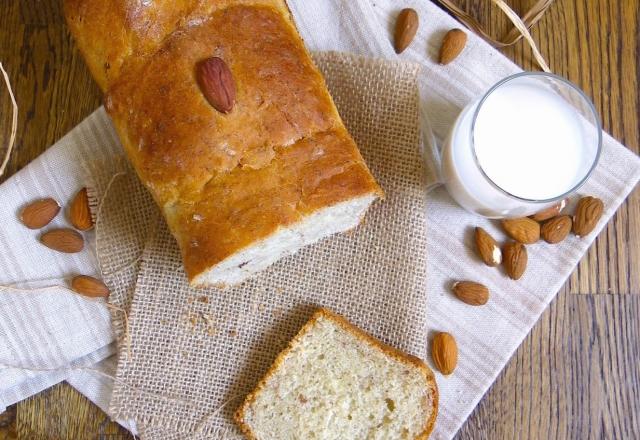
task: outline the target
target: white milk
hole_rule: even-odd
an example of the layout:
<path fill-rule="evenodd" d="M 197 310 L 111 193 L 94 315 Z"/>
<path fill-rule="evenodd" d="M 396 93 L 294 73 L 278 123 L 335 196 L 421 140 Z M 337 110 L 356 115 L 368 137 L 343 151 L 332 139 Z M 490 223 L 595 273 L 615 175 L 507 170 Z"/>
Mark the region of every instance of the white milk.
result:
<path fill-rule="evenodd" d="M 597 155 L 597 144 L 587 139 L 585 131 L 585 119 L 568 103 L 551 89 L 539 81 L 524 77 L 511 80 L 495 89 L 483 103 L 476 120 L 475 128 L 472 135 L 473 116 L 479 104 L 480 99 L 466 107 L 458 117 L 443 151 L 443 174 L 447 188 L 454 199 L 468 210 L 489 217 L 509 217 L 529 215 L 555 203 L 548 200 L 561 196 L 575 188 L 588 173 Z"/>

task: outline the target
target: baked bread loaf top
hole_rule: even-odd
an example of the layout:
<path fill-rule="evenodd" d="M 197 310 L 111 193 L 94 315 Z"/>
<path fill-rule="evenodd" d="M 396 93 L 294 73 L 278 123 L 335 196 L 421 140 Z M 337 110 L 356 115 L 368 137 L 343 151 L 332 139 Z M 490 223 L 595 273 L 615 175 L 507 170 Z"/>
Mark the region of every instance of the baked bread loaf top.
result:
<path fill-rule="evenodd" d="M 432 371 L 420 360 L 381 343 L 337 315 L 325 309 L 320 309 L 310 320 L 277 358 L 274 364 L 236 413 L 236 420 L 244 433 L 250 438 L 256 440 L 307 439 L 426 439 L 432 430 L 437 415 L 438 401 L 437 387 Z"/>
<path fill-rule="evenodd" d="M 339 116 L 323 80 L 296 31 L 284 0 L 155 1 L 146 6 L 135 0 L 66 0 L 65 16 L 98 84 L 105 90 L 105 107 L 113 120 L 125 150 L 136 171 L 158 203 L 181 249 L 187 274 L 193 286 L 223 286 L 236 284 L 282 257 L 327 235 L 356 227 L 370 203 L 382 194 Z M 226 114 L 215 109 L 203 95 L 196 77 L 196 64 L 209 57 L 220 57 L 230 69 L 237 92 L 232 110 Z"/>

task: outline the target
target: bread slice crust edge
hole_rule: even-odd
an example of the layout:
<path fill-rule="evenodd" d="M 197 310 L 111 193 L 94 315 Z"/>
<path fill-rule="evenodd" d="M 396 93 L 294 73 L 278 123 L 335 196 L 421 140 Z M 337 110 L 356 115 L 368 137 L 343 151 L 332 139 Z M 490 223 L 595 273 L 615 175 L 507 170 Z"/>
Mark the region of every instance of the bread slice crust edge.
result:
<path fill-rule="evenodd" d="M 257 396 L 265 387 L 268 381 L 281 366 L 286 357 L 305 334 L 309 331 L 319 319 L 326 318 L 331 320 L 341 327 L 372 347 L 404 364 L 409 364 L 417 368 L 424 377 L 428 387 L 431 391 L 433 406 L 432 411 L 424 426 L 424 430 L 414 440 L 424 440 L 428 438 L 434 427 L 438 412 L 438 389 L 434 374 L 430 368 L 419 358 L 401 351 L 380 341 L 355 325 L 342 316 L 326 308 L 319 308 L 302 327 L 296 335 L 278 355 L 272 365 L 259 382 L 253 391 L 249 393 L 242 404 L 234 414 L 234 419 L 245 436 L 251 440 L 259 440 L 254 433 L 249 425 L 245 423 L 245 412 L 255 400 Z"/>

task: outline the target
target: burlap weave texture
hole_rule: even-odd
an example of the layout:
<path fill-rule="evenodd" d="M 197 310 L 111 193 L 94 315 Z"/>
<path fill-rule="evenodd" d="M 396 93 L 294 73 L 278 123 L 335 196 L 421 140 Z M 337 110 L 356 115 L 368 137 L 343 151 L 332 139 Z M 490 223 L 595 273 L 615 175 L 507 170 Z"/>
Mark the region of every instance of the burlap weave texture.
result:
<path fill-rule="evenodd" d="M 114 292 L 112 302 L 129 308 L 130 356 L 124 338 L 120 337 L 120 357 L 111 406 L 113 416 L 135 419 L 145 438 L 185 438 L 196 435 L 205 438 L 232 438 L 238 436 L 230 415 L 266 371 L 278 353 L 318 306 L 325 306 L 335 310 L 384 341 L 420 357 L 426 356 L 426 200 L 423 163 L 421 159 L 416 65 L 363 58 L 339 53 L 322 53 L 315 56 L 346 125 L 354 137 L 368 165 L 386 193 L 386 199 L 372 206 L 363 224 L 351 233 L 331 237 L 275 264 L 255 278 L 235 288 L 224 290 L 196 290 L 188 288 L 177 246 L 149 196 L 126 165 L 119 168 L 124 174 L 114 180 L 102 204 L 98 230 L 98 252 L 105 279 Z M 113 315 L 122 337 L 122 315 Z M 140 265 L 136 280 L 131 277 Z"/>

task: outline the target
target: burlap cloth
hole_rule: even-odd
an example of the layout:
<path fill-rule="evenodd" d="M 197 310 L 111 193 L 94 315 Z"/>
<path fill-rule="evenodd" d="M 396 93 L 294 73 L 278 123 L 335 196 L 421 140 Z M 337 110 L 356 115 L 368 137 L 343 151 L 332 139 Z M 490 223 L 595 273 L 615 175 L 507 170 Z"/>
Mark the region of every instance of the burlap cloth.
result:
<path fill-rule="evenodd" d="M 149 195 L 123 159 L 97 165 L 92 172 L 96 190 L 104 195 L 97 222 L 97 251 L 103 275 L 112 292 L 110 302 L 128 310 L 128 339 L 122 312 L 112 316 L 119 336 L 119 365 L 110 408 L 112 416 L 135 420 L 144 438 L 233 438 L 239 436 L 230 416 L 270 366 L 274 358 L 318 306 L 326 306 L 342 314 L 362 328 L 386 342 L 424 359 L 427 350 L 426 303 L 426 193 L 420 147 L 417 65 L 369 59 L 331 52 L 314 55 L 340 112 L 370 168 L 385 191 L 387 199 L 372 206 L 363 224 L 352 233 L 331 237 L 282 260 L 247 283 L 225 291 L 189 289 L 177 246 Z"/>

